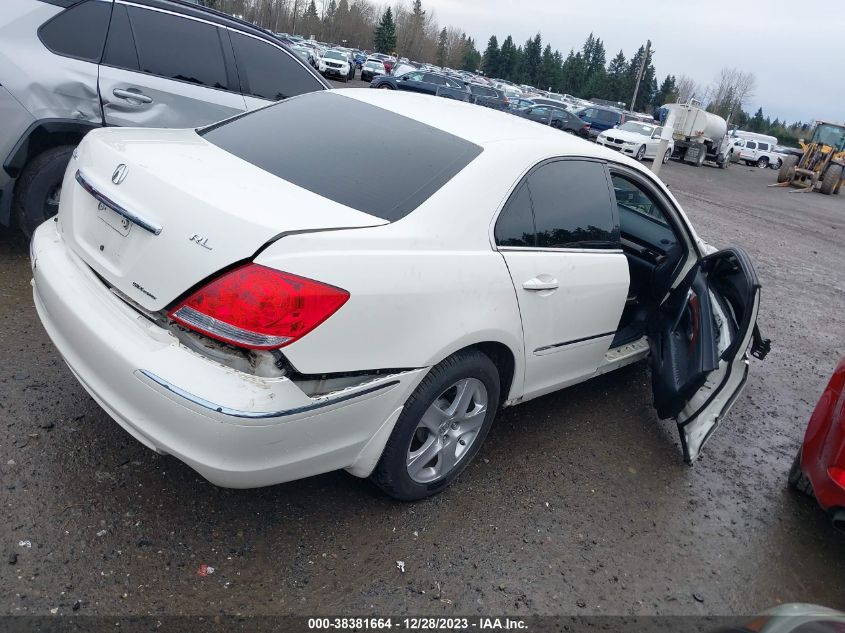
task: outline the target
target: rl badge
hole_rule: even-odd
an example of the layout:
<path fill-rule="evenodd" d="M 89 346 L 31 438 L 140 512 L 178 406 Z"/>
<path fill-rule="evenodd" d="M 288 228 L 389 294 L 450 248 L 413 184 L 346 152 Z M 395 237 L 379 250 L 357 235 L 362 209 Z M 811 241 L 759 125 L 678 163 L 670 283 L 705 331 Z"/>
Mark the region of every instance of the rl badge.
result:
<path fill-rule="evenodd" d="M 208 250 L 214 250 L 208 243 L 208 238 L 195 233 L 190 236 L 189 240 L 199 245 Z"/>

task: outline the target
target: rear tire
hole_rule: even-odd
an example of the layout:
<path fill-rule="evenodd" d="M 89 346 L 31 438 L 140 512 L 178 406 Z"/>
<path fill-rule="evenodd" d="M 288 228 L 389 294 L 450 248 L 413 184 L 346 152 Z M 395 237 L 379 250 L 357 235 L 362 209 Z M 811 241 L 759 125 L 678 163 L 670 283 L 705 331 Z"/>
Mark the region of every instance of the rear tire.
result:
<path fill-rule="evenodd" d="M 760 157 L 756 163 L 756 166 L 761 169 L 764 169 L 768 167 L 769 163 L 769 161 L 767 157 Z"/>
<path fill-rule="evenodd" d="M 393 87 L 390 85 L 386 83 L 379 86 L 379 89 L 392 90 L 393 90 Z"/>
<path fill-rule="evenodd" d="M 778 173 L 777 180 L 778 183 L 789 182 L 792 178 L 792 174 L 794 174 L 794 169 L 797 165 L 799 161 L 798 156 L 790 155 L 785 158 L 782 163 Z"/>
<path fill-rule="evenodd" d="M 458 477 L 476 455 L 495 417 L 499 403 L 500 383 L 498 370 L 489 357 L 477 350 L 467 350 L 453 355 L 432 368 L 407 401 L 370 479 L 387 494 L 400 501 L 414 501 L 437 494 Z M 423 422 L 424 416 L 431 416 L 432 408 L 445 401 L 448 409 L 451 391 L 466 381 L 468 385 L 483 386 L 485 409 L 480 409 L 475 396 L 467 404 L 470 411 L 478 410 L 483 419 L 470 416 L 478 426 L 474 435 L 451 435 L 449 430 L 457 427 L 456 434 L 461 433 L 460 411 L 440 422 L 440 418 L 435 416 L 436 433 L 429 434 Z M 416 467 L 412 462 L 413 454 L 422 452 L 427 462 L 418 461 Z M 451 403 L 455 404 L 458 398 L 457 391 Z M 433 451 L 429 459 L 426 445 Z M 444 472 L 438 471 L 447 464 L 449 468 Z M 459 457 L 454 457 L 455 450 L 461 453 Z M 450 419 L 456 420 L 450 427 Z M 445 437 L 441 443 L 441 431 Z"/>
<path fill-rule="evenodd" d="M 48 149 L 38 155 L 27 164 L 22 171 L 16 187 L 13 202 L 13 214 L 22 232 L 30 239 L 37 227 L 58 212 L 63 177 L 75 146 L 70 144 Z"/>
<path fill-rule="evenodd" d="M 820 189 L 823 194 L 830 195 L 835 191 L 843 174 L 843 167 L 840 165 L 830 165 L 826 171 Z"/>
<path fill-rule="evenodd" d="M 803 472 L 800 465 L 801 455 L 801 450 L 800 447 L 795 457 L 789 472 L 788 481 L 790 487 L 802 493 L 810 496 L 814 496 L 812 485 L 810 481 Z"/>

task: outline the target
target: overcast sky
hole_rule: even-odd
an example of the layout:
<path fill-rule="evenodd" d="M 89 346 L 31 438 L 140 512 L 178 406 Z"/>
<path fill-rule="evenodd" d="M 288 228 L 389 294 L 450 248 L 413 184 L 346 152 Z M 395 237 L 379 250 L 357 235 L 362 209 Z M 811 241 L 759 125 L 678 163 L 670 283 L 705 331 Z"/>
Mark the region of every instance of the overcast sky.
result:
<path fill-rule="evenodd" d="M 845 6 L 833 0 L 706 0 L 656 0 L 650 3 L 624 0 L 423 0 L 423 7 L 433 9 L 440 26 L 452 24 L 468 32 L 483 53 L 491 34 L 496 34 L 500 45 L 509 33 L 519 46 L 539 31 L 543 40 L 565 56 L 571 48 L 579 49 L 591 31 L 605 43 L 608 61 L 622 48 L 628 58 L 650 37 L 655 52 L 654 62 L 659 82 L 668 74 L 688 75 L 704 86 L 712 83 L 722 67 L 733 67 L 756 75 L 757 90 L 744 108 L 752 114 L 762 105 L 765 115 L 791 121 L 825 119 L 845 122 Z"/>

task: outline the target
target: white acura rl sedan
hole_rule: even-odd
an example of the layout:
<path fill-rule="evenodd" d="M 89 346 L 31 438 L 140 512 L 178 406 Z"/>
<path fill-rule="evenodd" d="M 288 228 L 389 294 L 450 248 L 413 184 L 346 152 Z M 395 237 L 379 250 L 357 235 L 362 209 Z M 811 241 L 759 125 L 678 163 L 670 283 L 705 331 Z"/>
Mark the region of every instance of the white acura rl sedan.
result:
<path fill-rule="evenodd" d="M 396 499 L 411 500 L 433 495 L 454 480 L 478 452 L 500 406 L 515 405 L 649 357 L 657 414 L 677 419 L 685 461 L 693 462 L 746 383 L 750 352 L 761 358 L 769 346 L 755 327 L 761 289 L 747 254 L 735 247 L 717 252 L 699 239 L 676 200 L 661 182 L 628 157 L 507 114 L 459 102 L 400 92 L 359 90 L 308 94 L 198 130 L 102 129 L 90 132 L 74 153 L 64 178 L 59 216 L 38 228 L 31 245 L 35 305 L 46 331 L 80 383 L 127 432 L 155 451 L 174 455 L 217 485 L 242 488 L 268 485 L 340 469 L 371 479 Z M 351 117 L 358 125 L 337 128 L 324 123 Z"/>

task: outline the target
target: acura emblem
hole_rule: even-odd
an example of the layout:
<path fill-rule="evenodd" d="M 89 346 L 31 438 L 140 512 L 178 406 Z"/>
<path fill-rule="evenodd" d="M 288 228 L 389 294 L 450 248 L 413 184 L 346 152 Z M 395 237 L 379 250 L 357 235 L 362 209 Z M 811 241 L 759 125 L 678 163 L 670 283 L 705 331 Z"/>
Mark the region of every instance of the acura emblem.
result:
<path fill-rule="evenodd" d="M 112 182 L 117 185 L 121 184 L 124 180 L 126 176 L 127 172 L 127 166 L 124 164 L 119 164 L 114 171 L 111 178 Z"/>

